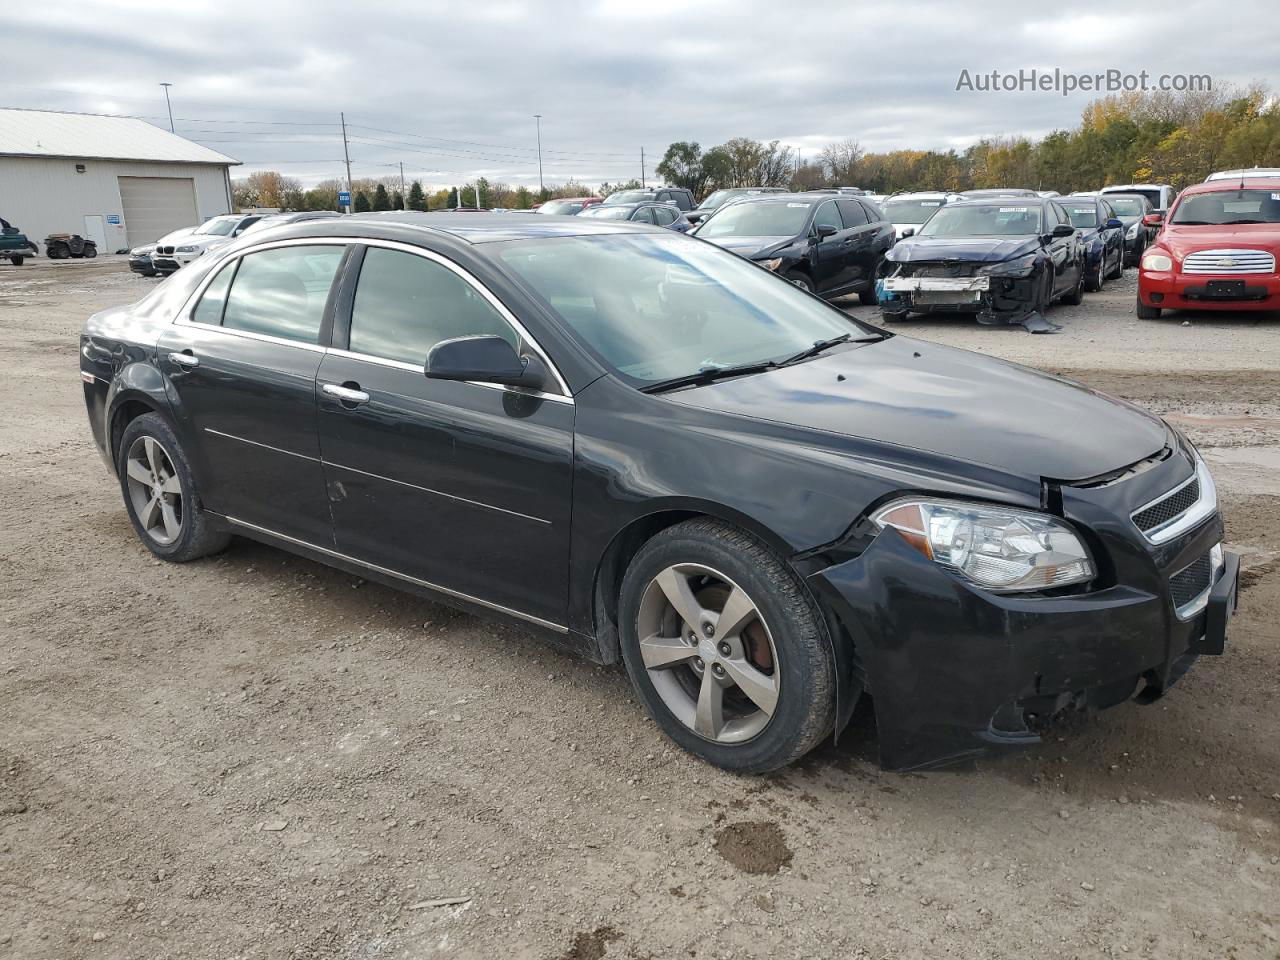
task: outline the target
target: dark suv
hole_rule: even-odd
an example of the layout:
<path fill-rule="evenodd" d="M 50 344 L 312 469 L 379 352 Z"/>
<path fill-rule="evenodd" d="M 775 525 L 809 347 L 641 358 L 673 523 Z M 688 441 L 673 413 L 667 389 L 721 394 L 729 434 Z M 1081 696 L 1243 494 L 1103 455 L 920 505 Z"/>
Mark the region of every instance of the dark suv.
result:
<path fill-rule="evenodd" d="M 737 200 L 723 206 L 694 229 L 694 234 L 757 263 L 813 293 L 829 298 L 857 293 L 863 305 L 876 303 L 874 286 L 881 261 L 895 241 L 895 230 L 876 206 L 857 197 L 818 193 L 755 196 Z"/>
<path fill-rule="evenodd" d="M 695 208 L 693 193 L 686 188 L 672 187 L 617 191 L 604 199 L 604 204 L 632 203 L 651 201 L 663 203 L 673 203 L 682 211 L 690 211 Z"/>

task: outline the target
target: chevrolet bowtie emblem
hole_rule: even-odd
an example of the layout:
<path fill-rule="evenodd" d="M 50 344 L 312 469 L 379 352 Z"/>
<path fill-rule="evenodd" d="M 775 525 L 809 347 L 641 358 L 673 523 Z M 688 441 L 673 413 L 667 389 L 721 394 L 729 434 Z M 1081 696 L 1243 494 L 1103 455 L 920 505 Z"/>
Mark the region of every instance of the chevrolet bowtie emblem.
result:
<path fill-rule="evenodd" d="M 1235 266 L 1237 262 L 1234 258 L 1228 257 L 1222 257 L 1217 262 L 1217 266 L 1224 267 L 1231 267 Z"/>

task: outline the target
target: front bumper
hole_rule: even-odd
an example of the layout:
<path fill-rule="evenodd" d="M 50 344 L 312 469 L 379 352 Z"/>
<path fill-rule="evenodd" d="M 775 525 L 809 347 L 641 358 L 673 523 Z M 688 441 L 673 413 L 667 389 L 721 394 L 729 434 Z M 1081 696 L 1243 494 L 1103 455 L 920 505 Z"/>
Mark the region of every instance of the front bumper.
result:
<path fill-rule="evenodd" d="M 1070 708 L 1101 709 L 1132 699 L 1148 704 L 1163 695 L 1201 655 L 1222 654 L 1238 591 L 1239 558 L 1227 553 L 1203 609 L 1185 621 L 1177 616 L 1166 578 L 1156 573 L 1136 586 L 1115 578 L 1109 586 L 1069 595 L 998 595 L 964 582 L 916 551 L 891 529 L 880 533 L 860 555 L 812 575 L 810 582 L 852 642 L 875 709 L 882 767 L 896 771 L 937 766 L 980 755 L 994 748 L 1039 743 L 1031 724 Z M 1222 539 L 1222 523 L 1217 513 L 1175 546 L 1161 549 L 1174 570 Z"/>
<path fill-rule="evenodd" d="M 146 276 L 153 276 L 157 271 L 150 257 L 135 257 L 131 256 L 128 260 L 129 269 L 133 272 Z"/>
<path fill-rule="evenodd" d="M 1029 275 L 1020 277 L 1003 277 L 984 274 L 970 277 L 910 276 L 891 276 L 878 282 L 877 294 L 882 310 L 891 315 L 913 311 L 919 313 L 963 313 L 973 315 L 979 323 L 995 325 L 1023 323 L 1039 309 L 1040 272 L 1036 270 Z"/>
<path fill-rule="evenodd" d="M 1143 271 L 1139 273 L 1138 297 L 1143 304 L 1153 307 L 1179 309 L 1242 311 L 1272 310 L 1280 309 L 1280 274 L 1238 274 L 1234 275 L 1184 274 L 1172 271 Z"/>

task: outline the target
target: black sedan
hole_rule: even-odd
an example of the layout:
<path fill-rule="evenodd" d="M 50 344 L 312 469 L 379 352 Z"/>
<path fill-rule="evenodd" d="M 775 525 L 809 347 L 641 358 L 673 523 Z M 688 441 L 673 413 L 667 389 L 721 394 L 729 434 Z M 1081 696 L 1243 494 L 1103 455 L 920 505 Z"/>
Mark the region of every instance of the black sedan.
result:
<path fill-rule="evenodd" d="M 1157 228 L 1146 226 L 1143 221 L 1144 217 L 1155 211 L 1150 202 L 1145 196 L 1137 194 L 1122 194 L 1108 193 L 1104 198 L 1124 227 L 1124 266 L 1137 266 L 1140 262 L 1143 253 L 1155 235 Z"/>
<path fill-rule="evenodd" d="M 137 303 L 90 317 L 79 358 L 90 425 L 140 541 L 159 558 L 180 563 L 216 552 L 237 534 L 464 608 L 519 623 L 603 663 L 624 662 L 640 699 L 663 730 L 687 750 L 731 771 L 769 771 L 794 760 L 845 726 L 863 690 L 873 690 L 883 764 L 905 769 L 1037 740 L 1029 721 L 1063 710 L 1158 698 L 1202 654 L 1222 652 L 1239 566 L 1222 548 L 1223 527 L 1211 476 L 1190 442 L 1159 418 L 1066 381 L 976 354 L 893 335 L 860 322 L 736 256 L 663 229 L 587 219 L 400 213 L 309 222 L 252 232 L 194 263 Z"/>
<path fill-rule="evenodd" d="M 635 203 L 597 204 L 585 207 L 577 216 L 605 220 L 623 221 L 661 226 L 681 233 L 688 232 L 694 225 L 677 206 L 673 204 L 648 201 Z"/>
<path fill-rule="evenodd" d="M 1058 201 L 1067 213 L 1072 225 L 1076 228 L 1085 252 L 1085 289 L 1090 292 L 1101 290 L 1106 280 L 1122 277 L 1125 256 L 1124 247 L 1125 225 L 1115 214 L 1107 199 L 1100 197 L 1074 196 L 1062 198 Z"/>
<path fill-rule="evenodd" d="M 1081 238 L 1058 200 L 1021 196 L 954 202 L 938 210 L 916 233 L 908 230 L 888 254 L 880 294 L 882 312 L 888 320 L 902 320 L 910 313 L 970 313 L 983 324 L 1020 324 L 1037 333 L 1055 329 L 1042 316 L 1053 301 L 1080 304 L 1085 280 L 1085 254 Z"/>
<path fill-rule="evenodd" d="M 810 292 L 828 299 L 857 293 L 864 304 L 875 304 L 875 277 L 886 252 L 894 244 L 895 230 L 877 207 L 858 198 L 817 192 L 747 197 L 727 203 L 695 227 L 694 234 L 771 270 Z"/>

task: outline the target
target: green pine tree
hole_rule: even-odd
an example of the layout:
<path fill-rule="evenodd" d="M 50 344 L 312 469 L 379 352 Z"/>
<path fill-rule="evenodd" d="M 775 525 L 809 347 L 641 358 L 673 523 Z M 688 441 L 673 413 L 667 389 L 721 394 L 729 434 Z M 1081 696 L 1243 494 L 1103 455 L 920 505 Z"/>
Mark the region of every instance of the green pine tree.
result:
<path fill-rule="evenodd" d="M 384 184 L 378 184 L 376 188 L 371 208 L 375 211 L 384 211 L 392 209 L 390 198 Z"/>
<path fill-rule="evenodd" d="M 358 213 L 369 212 L 371 208 L 368 196 L 364 191 L 359 191 L 354 194 L 353 200 L 354 212 Z"/>
<path fill-rule="evenodd" d="M 427 204 L 422 187 L 421 182 L 415 180 L 411 185 L 408 192 L 407 205 L 409 209 L 417 211 L 423 211 L 427 210 Z"/>

